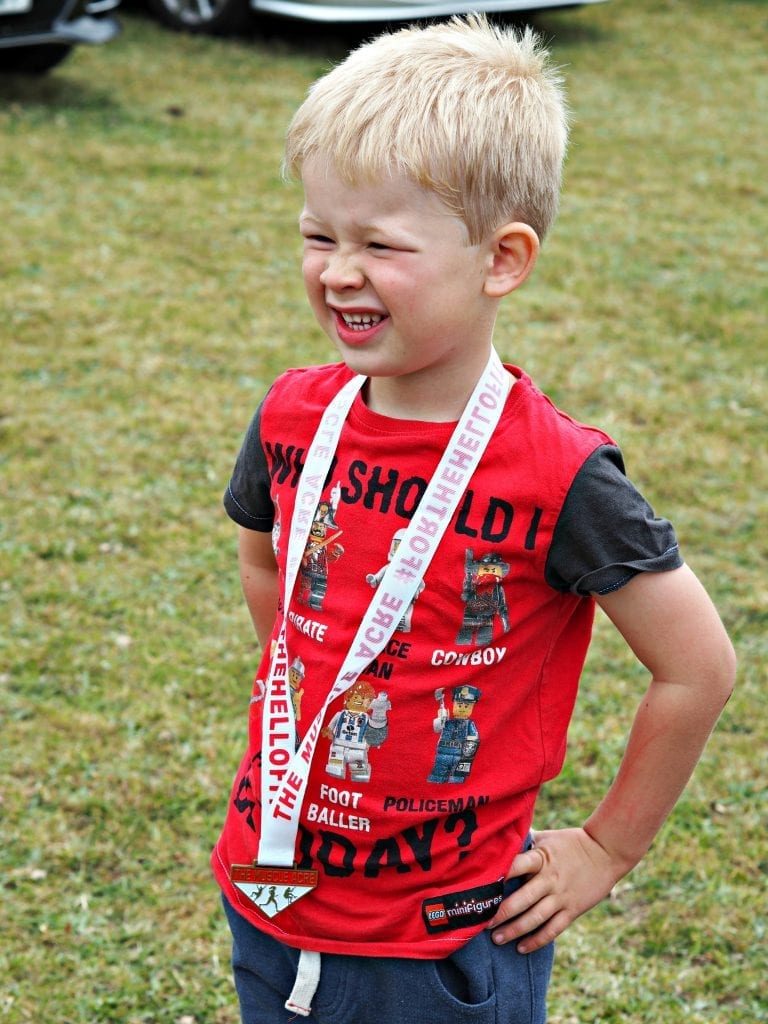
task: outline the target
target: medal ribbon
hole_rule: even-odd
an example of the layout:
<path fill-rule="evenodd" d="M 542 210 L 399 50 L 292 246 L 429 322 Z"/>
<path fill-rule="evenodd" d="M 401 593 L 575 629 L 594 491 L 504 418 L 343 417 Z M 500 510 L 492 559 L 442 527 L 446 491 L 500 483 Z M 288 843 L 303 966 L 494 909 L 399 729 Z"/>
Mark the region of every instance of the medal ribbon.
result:
<path fill-rule="evenodd" d="M 258 851 L 258 865 L 292 866 L 301 809 L 317 742 L 329 705 L 349 687 L 386 646 L 414 596 L 501 415 L 507 394 L 506 373 L 494 349 L 403 537 L 378 586 L 323 705 L 295 751 L 295 726 L 289 685 L 285 618 L 322 490 L 348 412 L 365 378 L 359 375 L 348 382 L 328 405 L 307 454 L 299 483 L 290 531 L 286 566 L 284 614 L 266 685 L 262 729 L 261 803 L 261 835 Z"/>

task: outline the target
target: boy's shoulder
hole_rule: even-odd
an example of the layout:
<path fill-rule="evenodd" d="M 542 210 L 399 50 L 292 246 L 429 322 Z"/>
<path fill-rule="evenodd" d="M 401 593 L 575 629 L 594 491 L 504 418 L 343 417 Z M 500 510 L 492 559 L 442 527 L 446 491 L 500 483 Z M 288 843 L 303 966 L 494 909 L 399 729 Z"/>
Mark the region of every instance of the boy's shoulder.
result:
<path fill-rule="evenodd" d="M 517 404 L 517 415 L 529 419 L 531 427 L 528 433 L 532 443 L 541 445 L 545 438 L 555 447 L 546 447 L 547 458 L 552 458 L 556 449 L 563 445 L 574 445 L 578 448 L 590 449 L 602 445 L 617 445 L 612 437 L 599 427 L 582 422 L 560 408 L 551 397 L 539 388 L 524 371 L 517 367 L 508 366 L 516 379 L 515 390 L 519 400 Z"/>
<path fill-rule="evenodd" d="M 278 385 L 282 388 L 303 389 L 321 386 L 331 387 L 335 386 L 340 387 L 348 380 L 354 376 L 354 372 L 348 368 L 344 362 L 340 362 L 286 368 L 276 379 L 273 387 Z"/>
<path fill-rule="evenodd" d="M 276 378 L 269 391 L 265 401 L 270 402 L 301 402 L 304 412 L 308 411 L 316 405 L 325 408 L 330 400 L 354 374 L 342 361 L 337 363 L 288 368 Z"/>

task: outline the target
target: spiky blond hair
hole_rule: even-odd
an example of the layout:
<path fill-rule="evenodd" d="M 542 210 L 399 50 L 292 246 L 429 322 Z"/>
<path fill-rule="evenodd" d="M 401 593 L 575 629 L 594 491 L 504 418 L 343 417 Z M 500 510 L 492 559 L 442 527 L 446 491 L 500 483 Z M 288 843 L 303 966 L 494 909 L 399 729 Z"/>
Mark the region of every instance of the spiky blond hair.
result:
<path fill-rule="evenodd" d="M 515 219 L 530 224 L 542 238 L 556 216 L 568 131 L 568 118 L 561 79 L 536 33 L 491 25 L 484 16 L 475 14 L 422 28 L 410 27 L 382 35 L 353 51 L 342 63 L 314 83 L 288 128 L 284 166 L 288 174 L 300 176 L 303 163 L 310 157 L 327 161 L 341 178 L 351 184 L 376 182 L 395 170 L 434 192 L 466 223 L 471 242 L 477 242 L 498 227 Z"/>

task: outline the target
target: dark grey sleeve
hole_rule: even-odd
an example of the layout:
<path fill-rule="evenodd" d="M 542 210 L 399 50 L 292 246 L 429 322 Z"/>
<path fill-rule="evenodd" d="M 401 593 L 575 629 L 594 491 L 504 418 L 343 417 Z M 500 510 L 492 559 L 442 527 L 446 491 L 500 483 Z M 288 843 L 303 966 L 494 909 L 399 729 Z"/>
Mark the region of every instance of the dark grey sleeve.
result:
<path fill-rule="evenodd" d="M 556 590 L 584 595 L 591 593 L 605 594 L 621 588 L 638 573 L 666 571 L 679 567 L 682 563 L 673 526 L 668 520 L 655 516 L 654 511 L 626 476 L 620 450 L 611 444 L 597 449 L 586 461 L 572 483 L 555 528 L 545 568 L 545 580 Z"/>
<path fill-rule="evenodd" d="M 261 403 L 249 426 L 235 464 L 232 476 L 224 495 L 223 501 L 226 512 L 239 526 L 262 532 L 271 532 L 274 520 L 274 508 L 270 492 L 270 479 L 268 466 L 261 440 Z"/>

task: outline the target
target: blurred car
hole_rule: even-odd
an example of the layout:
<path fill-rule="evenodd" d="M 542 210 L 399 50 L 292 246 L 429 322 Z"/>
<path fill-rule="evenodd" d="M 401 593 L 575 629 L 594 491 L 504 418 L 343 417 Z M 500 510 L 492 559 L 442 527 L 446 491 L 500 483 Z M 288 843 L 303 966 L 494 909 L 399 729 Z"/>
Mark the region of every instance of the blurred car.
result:
<path fill-rule="evenodd" d="M 97 44 L 107 42 L 116 36 L 120 29 L 119 22 L 109 13 L 119 6 L 120 0 L 0 0 L 0 72 L 43 73 L 63 60 L 76 44 L 85 43 Z"/>
<path fill-rule="evenodd" d="M 263 13 L 314 22 L 342 23 L 410 21 L 473 11 L 508 13 L 568 7 L 577 7 L 606 0 L 503 0 L 388 0 L 147 0 L 150 10 L 167 25 L 180 30 L 224 34 L 244 28 L 253 14 Z"/>

